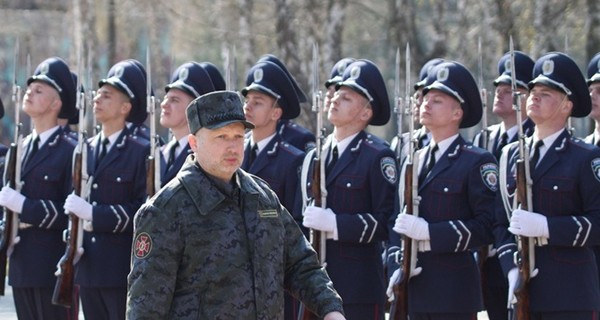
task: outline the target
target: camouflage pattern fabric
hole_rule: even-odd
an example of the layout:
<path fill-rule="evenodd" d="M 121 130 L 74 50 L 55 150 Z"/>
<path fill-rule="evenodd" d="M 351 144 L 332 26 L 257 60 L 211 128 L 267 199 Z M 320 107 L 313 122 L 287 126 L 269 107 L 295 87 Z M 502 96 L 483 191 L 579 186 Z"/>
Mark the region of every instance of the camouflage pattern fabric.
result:
<path fill-rule="evenodd" d="M 135 218 L 135 236 L 132 255 L 132 269 L 128 278 L 129 286 L 127 309 L 128 319 L 283 319 L 284 289 L 301 300 L 320 317 L 332 311 L 342 311 L 342 302 L 326 273 L 317 260 L 317 256 L 291 216 L 263 180 L 240 170 L 235 175 L 236 182 L 231 195 L 224 194 L 202 170 L 191 154 L 178 175 L 139 210 Z"/>

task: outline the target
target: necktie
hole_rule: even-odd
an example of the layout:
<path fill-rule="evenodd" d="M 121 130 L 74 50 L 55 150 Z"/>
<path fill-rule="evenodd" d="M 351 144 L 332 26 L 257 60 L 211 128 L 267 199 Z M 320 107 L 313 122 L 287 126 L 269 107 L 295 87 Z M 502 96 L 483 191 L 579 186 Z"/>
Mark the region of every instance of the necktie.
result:
<path fill-rule="evenodd" d="M 507 145 L 508 140 L 508 136 L 507 132 L 505 132 L 500 136 L 494 155 L 495 155 L 497 159 L 499 159 L 501 154 L 502 148 Z"/>
<path fill-rule="evenodd" d="M 328 173 L 332 170 L 336 163 L 338 159 L 338 150 L 337 146 L 336 146 L 332 148 L 329 159 L 326 169 L 326 173 Z"/>
<path fill-rule="evenodd" d="M 176 151 L 179 145 L 179 143 L 180 142 L 176 141 L 170 146 L 169 153 L 169 157 L 167 163 L 167 170 L 170 169 L 170 168 L 174 162 L 176 157 Z"/>
<path fill-rule="evenodd" d="M 26 166 L 29 161 L 29 160 L 33 158 L 33 157 L 37 152 L 39 148 L 39 143 L 40 139 L 37 135 L 30 145 L 30 147 L 26 155 L 25 160 L 23 163 Z"/>
<path fill-rule="evenodd" d="M 107 147 L 109 143 L 109 142 L 108 138 L 104 138 L 102 141 L 102 144 L 100 148 L 100 151 L 97 158 L 96 165 L 96 169 L 103 158 L 104 158 L 107 152 Z"/>
<path fill-rule="evenodd" d="M 257 144 L 254 144 L 251 149 L 249 155 L 248 164 L 248 168 L 250 167 L 256 158 L 258 153 L 258 148 Z"/>
<path fill-rule="evenodd" d="M 540 149 L 544 144 L 542 140 L 540 140 L 536 142 L 533 149 L 531 150 L 533 151 L 530 155 L 530 170 L 534 170 L 536 166 L 539 161 L 540 157 Z"/>
<path fill-rule="evenodd" d="M 432 146 L 431 147 L 428 154 L 426 165 L 423 166 L 419 175 L 419 185 L 421 185 L 427 176 L 434 166 L 436 162 L 435 154 L 439 148 L 437 144 Z"/>

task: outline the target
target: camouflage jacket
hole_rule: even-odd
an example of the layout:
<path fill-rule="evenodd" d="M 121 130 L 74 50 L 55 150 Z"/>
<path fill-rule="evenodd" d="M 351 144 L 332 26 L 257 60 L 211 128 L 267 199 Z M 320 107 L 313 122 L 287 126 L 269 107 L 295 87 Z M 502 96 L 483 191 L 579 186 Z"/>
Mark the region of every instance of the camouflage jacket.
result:
<path fill-rule="evenodd" d="M 235 174 L 236 184 L 231 196 L 225 194 L 204 174 L 191 154 L 175 179 L 162 189 L 137 212 L 134 223 L 135 233 L 132 256 L 132 269 L 128 279 L 129 286 L 127 308 L 128 319 L 283 319 L 284 290 L 288 291 L 321 316 L 333 311 L 342 311 L 342 302 L 325 271 L 321 268 L 314 251 L 290 215 L 264 181 L 241 170 Z"/>

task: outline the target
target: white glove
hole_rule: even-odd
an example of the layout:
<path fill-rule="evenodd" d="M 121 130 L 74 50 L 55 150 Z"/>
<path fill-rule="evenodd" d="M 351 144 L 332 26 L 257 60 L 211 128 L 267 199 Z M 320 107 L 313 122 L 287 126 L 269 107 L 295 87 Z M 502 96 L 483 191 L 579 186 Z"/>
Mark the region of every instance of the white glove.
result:
<path fill-rule="evenodd" d="M 393 230 L 398 233 L 403 234 L 415 240 L 430 240 L 430 237 L 428 224 L 423 218 L 408 214 L 404 213 L 400 213 L 397 218 L 394 225 Z"/>
<path fill-rule="evenodd" d="M 92 216 L 93 209 L 92 205 L 82 198 L 74 194 L 70 194 L 66 199 L 63 207 L 66 213 L 73 213 L 83 220 L 87 220 L 92 221 L 93 215 Z"/>
<path fill-rule="evenodd" d="M 308 206 L 303 214 L 303 226 L 313 229 L 327 232 L 331 232 L 337 234 L 337 227 L 336 216 L 334 212 L 329 208 L 325 209 L 319 207 L 313 206 Z"/>
<path fill-rule="evenodd" d="M 24 203 L 26 199 L 22 194 L 13 189 L 8 186 L 4 186 L 0 191 L 0 205 L 5 207 L 10 210 L 16 213 L 22 213 Z"/>
<path fill-rule="evenodd" d="M 529 237 L 540 237 L 549 238 L 548 222 L 546 217 L 538 213 L 527 211 L 521 209 L 517 209 L 512 212 L 510 220 L 510 226 L 508 229 L 512 234 L 519 235 Z"/>
<path fill-rule="evenodd" d="M 394 301 L 395 297 L 393 290 L 393 286 L 398 282 L 399 278 L 401 275 L 401 270 L 400 268 L 396 270 L 395 270 L 389 280 L 388 287 L 386 291 L 386 295 L 388 296 L 388 301 L 390 302 Z M 418 275 L 422 272 L 422 267 L 417 267 L 411 272 L 410 277 L 411 278 Z"/>
<path fill-rule="evenodd" d="M 517 283 L 518 277 L 518 268 L 512 268 L 509 272 L 507 276 L 508 282 L 508 292 L 507 303 L 508 303 L 507 307 L 508 309 L 512 309 L 514 304 L 517 302 L 516 296 L 514 295 L 514 291 Z"/>

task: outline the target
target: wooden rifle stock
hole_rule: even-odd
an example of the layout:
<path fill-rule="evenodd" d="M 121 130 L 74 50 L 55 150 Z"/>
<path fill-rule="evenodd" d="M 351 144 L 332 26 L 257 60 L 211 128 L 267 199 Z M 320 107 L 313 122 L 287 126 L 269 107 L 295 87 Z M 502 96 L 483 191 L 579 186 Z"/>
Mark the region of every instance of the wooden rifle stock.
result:
<path fill-rule="evenodd" d="M 74 285 L 75 267 L 78 245 L 78 236 L 81 231 L 80 218 L 76 215 L 69 212 L 69 226 L 63 236 L 66 245 L 66 249 L 64 254 L 59 261 L 58 267 L 59 271 L 52 298 L 52 304 L 59 305 L 69 308 L 73 307 L 74 301 L 73 289 Z M 81 150 L 75 156 L 74 162 L 73 183 L 75 194 L 81 196 L 82 192 L 82 171 L 83 167 L 82 154 Z"/>
<path fill-rule="evenodd" d="M 394 299 L 391 303 L 389 320 L 408 320 L 408 281 L 410 277 L 412 253 L 412 239 L 402 234 L 402 245 L 401 268 L 400 276 L 393 285 Z M 407 163 L 405 171 L 405 178 L 404 183 L 405 187 L 404 192 L 404 198 L 408 215 L 412 214 L 413 202 L 413 163 Z"/>
<path fill-rule="evenodd" d="M 147 158 L 146 163 L 146 190 L 148 197 L 152 197 L 155 193 L 156 188 L 155 183 L 155 176 L 156 172 L 155 167 L 155 163 L 154 165 L 155 160 L 153 155 L 151 155 Z"/>
<path fill-rule="evenodd" d="M 12 240 L 17 235 L 13 234 L 16 230 L 13 226 L 16 222 L 15 213 L 5 207 L 4 210 L 4 216 L 2 226 L 2 237 L 0 243 L 0 295 L 4 296 L 5 292 L 5 283 L 7 268 L 7 261 Z M 18 146 L 13 142 L 10 147 L 9 158 L 6 164 L 6 172 L 5 177 L 9 187 L 16 189 L 17 152 Z"/>
<path fill-rule="evenodd" d="M 517 299 L 515 314 L 517 320 L 529 320 L 529 281 L 531 276 L 530 272 L 531 268 L 530 261 L 530 242 L 532 239 L 522 236 L 518 236 L 518 244 L 519 250 L 517 253 L 516 261 L 519 269 L 519 274 L 514 293 Z M 530 192 L 527 181 L 528 177 L 525 166 L 525 162 L 523 159 L 519 159 L 516 164 L 517 172 L 517 188 L 516 195 L 522 209 L 527 211 L 531 209 L 528 204 L 528 192 Z"/>
<path fill-rule="evenodd" d="M 313 168 L 313 172 L 311 186 L 311 190 L 315 206 L 320 207 L 322 206 L 321 179 L 321 157 L 317 156 L 314 160 Z M 322 243 L 322 238 L 321 231 L 314 229 L 310 229 L 310 242 L 313 248 L 316 252 L 318 257 L 322 257 L 321 249 L 323 244 Z M 316 320 L 320 318 L 310 311 L 306 309 L 305 305 L 301 304 L 298 320 Z"/>

